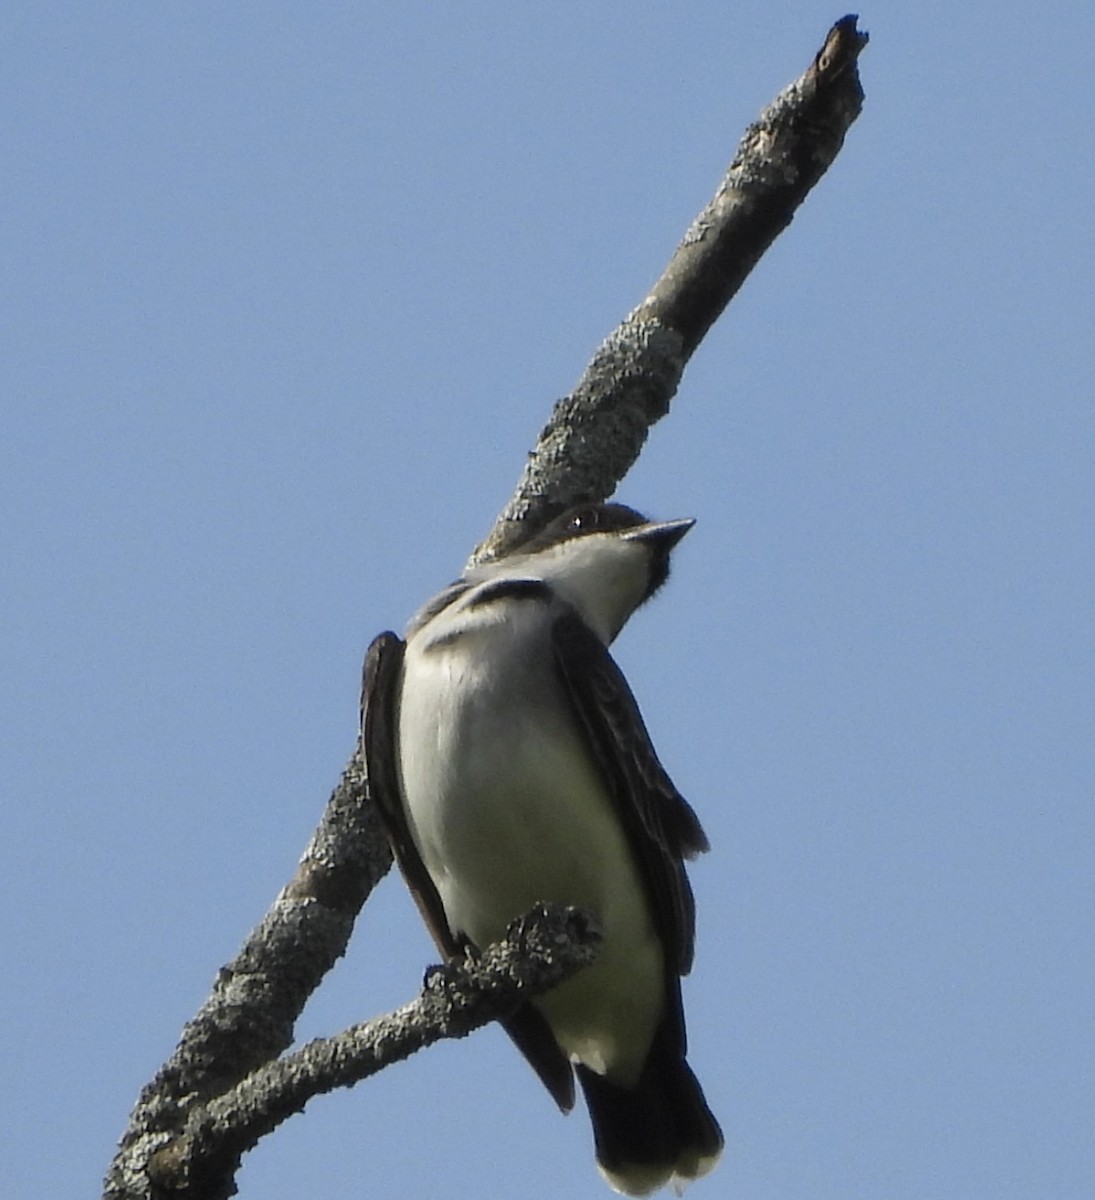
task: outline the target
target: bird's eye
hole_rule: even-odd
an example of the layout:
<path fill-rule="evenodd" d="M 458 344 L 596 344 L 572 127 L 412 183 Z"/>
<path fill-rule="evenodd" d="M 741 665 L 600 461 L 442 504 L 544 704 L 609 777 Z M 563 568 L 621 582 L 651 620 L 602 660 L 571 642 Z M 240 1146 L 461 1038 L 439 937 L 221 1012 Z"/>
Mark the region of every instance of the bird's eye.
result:
<path fill-rule="evenodd" d="M 598 514 L 596 509 L 582 509 L 571 517 L 569 523 L 569 530 L 576 532 L 593 530 L 598 524 Z"/>

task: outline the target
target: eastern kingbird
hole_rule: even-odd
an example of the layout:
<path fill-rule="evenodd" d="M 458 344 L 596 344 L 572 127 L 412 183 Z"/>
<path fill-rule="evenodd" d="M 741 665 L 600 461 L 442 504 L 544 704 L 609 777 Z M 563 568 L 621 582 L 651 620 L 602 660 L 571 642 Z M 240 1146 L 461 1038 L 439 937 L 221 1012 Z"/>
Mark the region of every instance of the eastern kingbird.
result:
<path fill-rule="evenodd" d="M 678 1187 L 712 1169 L 721 1152 L 723 1136 L 688 1065 L 679 978 L 692 967 L 695 905 L 682 862 L 709 847 L 696 815 L 672 783 L 655 754 L 634 697 L 607 649 L 632 613 L 667 580 L 670 552 L 694 521 L 650 522 L 623 504 L 607 504 L 571 510 L 504 558 L 473 569 L 423 607 L 410 623 L 405 643 L 389 632 L 373 640 L 365 664 L 362 734 L 369 784 L 403 874 L 441 952 L 449 959 L 503 937 L 509 922 L 543 901 L 591 910 L 600 919 L 604 942 L 594 964 L 519 1010 L 504 1026 L 565 1113 L 574 1104 L 573 1065 L 589 1106 L 599 1167 L 613 1189 L 642 1196 L 668 1183 Z"/>

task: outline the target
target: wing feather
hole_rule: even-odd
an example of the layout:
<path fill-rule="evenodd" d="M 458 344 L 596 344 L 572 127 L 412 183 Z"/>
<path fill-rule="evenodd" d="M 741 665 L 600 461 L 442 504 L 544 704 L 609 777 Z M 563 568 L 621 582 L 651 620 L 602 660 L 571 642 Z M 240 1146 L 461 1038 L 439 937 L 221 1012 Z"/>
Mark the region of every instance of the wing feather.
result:
<path fill-rule="evenodd" d="M 650 894 L 659 931 L 676 974 L 687 974 L 691 967 L 694 947 L 694 900 L 682 861 L 708 849 L 708 843 L 696 814 L 676 788 L 658 759 L 629 684 L 601 641 L 573 609 L 558 617 L 553 627 L 553 641 L 560 672 L 606 778 L 617 809 Z"/>

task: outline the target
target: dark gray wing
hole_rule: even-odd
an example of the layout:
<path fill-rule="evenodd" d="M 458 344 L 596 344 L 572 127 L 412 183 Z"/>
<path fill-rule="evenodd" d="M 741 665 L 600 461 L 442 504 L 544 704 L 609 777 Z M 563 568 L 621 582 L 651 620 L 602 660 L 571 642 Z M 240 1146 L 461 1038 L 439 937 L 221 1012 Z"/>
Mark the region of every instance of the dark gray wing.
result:
<path fill-rule="evenodd" d="M 461 948 L 449 929 L 440 897 L 415 847 L 402 806 L 397 759 L 396 701 L 405 645 L 393 632 L 384 632 L 375 638 L 366 653 L 361 702 L 361 733 L 369 797 L 376 806 L 394 855 L 414 900 L 438 948 L 447 959 L 457 955 Z"/>
<path fill-rule="evenodd" d="M 611 790 L 616 807 L 651 897 L 653 912 L 674 973 L 684 975 L 691 969 L 694 945 L 694 900 L 682 861 L 708 849 L 708 843 L 695 813 L 677 790 L 656 755 L 637 704 L 625 678 L 600 640 L 572 609 L 559 617 L 553 627 L 553 642 L 560 671 L 576 711 Z"/>
<path fill-rule="evenodd" d="M 361 701 L 361 735 L 369 795 L 377 810 L 397 863 L 435 944 L 446 959 L 462 956 L 466 947 L 451 932 L 440 896 L 421 859 L 407 823 L 400 789 L 397 755 L 397 701 L 405 644 L 393 632 L 379 634 L 368 648 L 364 668 Z M 572 1069 L 540 1014 L 526 1003 L 501 1023 L 564 1113 L 574 1105 L 574 1081 Z"/>

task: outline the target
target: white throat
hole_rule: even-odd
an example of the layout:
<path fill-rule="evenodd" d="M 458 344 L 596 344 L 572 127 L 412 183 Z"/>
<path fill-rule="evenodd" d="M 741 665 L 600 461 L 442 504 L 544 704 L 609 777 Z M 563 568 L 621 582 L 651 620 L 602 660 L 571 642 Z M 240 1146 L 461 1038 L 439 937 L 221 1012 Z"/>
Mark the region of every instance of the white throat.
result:
<path fill-rule="evenodd" d="M 640 541 L 623 539 L 612 532 L 573 538 L 531 555 L 519 555 L 482 569 L 481 579 L 516 578 L 541 580 L 576 609 L 582 618 L 606 645 L 610 644 L 643 599 L 649 582 L 651 560 L 649 550 Z M 468 577 L 478 583 L 478 571 Z"/>

